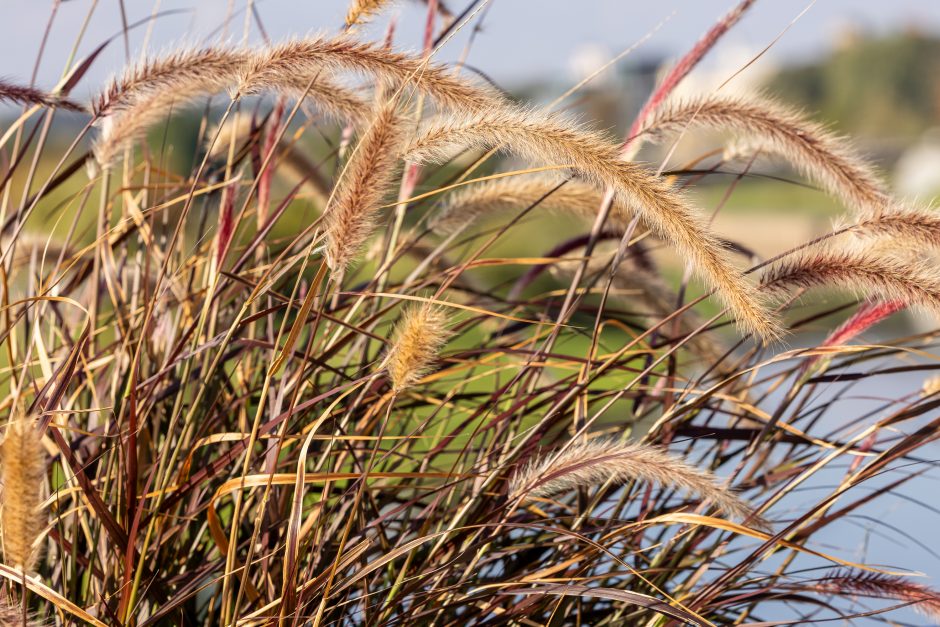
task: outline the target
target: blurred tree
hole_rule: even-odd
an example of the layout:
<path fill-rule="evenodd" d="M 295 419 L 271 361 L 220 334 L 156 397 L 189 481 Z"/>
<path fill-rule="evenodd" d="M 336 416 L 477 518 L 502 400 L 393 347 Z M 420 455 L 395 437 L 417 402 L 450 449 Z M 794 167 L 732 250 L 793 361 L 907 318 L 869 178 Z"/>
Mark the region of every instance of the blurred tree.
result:
<path fill-rule="evenodd" d="M 940 123 L 940 90 L 935 79 L 940 69 L 940 40 L 909 32 L 879 39 L 853 37 L 843 39 L 843 44 L 827 58 L 819 62 L 784 69 L 770 81 L 769 90 L 818 114 L 820 118 L 833 120 L 837 129 L 843 132 L 871 137 L 910 137 L 919 135 L 925 130 Z"/>

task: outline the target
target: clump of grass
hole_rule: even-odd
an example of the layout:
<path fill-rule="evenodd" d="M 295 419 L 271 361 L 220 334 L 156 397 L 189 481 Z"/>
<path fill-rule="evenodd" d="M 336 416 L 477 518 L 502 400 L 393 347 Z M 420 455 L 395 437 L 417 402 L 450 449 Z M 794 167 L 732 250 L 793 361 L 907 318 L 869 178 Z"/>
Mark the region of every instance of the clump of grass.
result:
<path fill-rule="evenodd" d="M 422 55 L 399 52 L 391 27 L 383 42 L 354 39 L 354 28 L 275 43 L 182 47 L 128 66 L 92 97 L 92 181 L 80 180 L 85 138 L 54 115 L 100 58 L 94 54 L 67 71 L 54 94 L 0 86 L 0 97 L 26 105 L 5 136 L 1 198 L 0 404 L 12 414 L 2 445 L 4 564 L 26 575 L 4 577 L 0 622 L 111 625 L 648 625 L 677 620 L 696 625 L 845 620 L 898 607 L 865 607 L 871 599 L 935 613 L 934 588 L 854 557 L 871 537 L 930 544 L 883 514 L 893 495 L 915 496 L 938 435 L 935 330 L 885 337 L 872 326 L 908 306 L 940 313 L 940 279 L 933 259 L 940 237 L 934 210 L 895 200 L 849 143 L 770 99 L 673 98 L 677 87 L 755 2 L 742 0 L 690 47 L 652 92 L 621 143 L 568 116 L 515 103 L 461 64 L 442 66 L 435 56 L 453 51 L 452 36 L 481 26 L 482 4 L 455 14 L 428 0 Z M 643 141 L 701 128 L 734 132 L 784 157 L 847 207 L 843 223 L 810 242 L 792 241 L 773 259 L 761 259 L 749 242 L 720 238 L 689 190 L 709 179 L 720 142 L 680 171 L 632 160 Z M 263 3 L 248 3 L 244 32 L 264 32 Z M 548 168 L 507 171 L 498 151 Z M 355 2 L 349 20 L 359 25 L 376 3 Z M 880 377 L 915 372 L 892 394 Z M 799 350 L 761 341 L 786 333 Z M 493 151 L 472 162 L 451 156 L 481 149 Z M 524 219 L 530 209 L 554 211 L 536 222 Z M 556 228 L 557 212 L 582 218 Z M 467 36 L 467 54 L 484 40 Z"/>

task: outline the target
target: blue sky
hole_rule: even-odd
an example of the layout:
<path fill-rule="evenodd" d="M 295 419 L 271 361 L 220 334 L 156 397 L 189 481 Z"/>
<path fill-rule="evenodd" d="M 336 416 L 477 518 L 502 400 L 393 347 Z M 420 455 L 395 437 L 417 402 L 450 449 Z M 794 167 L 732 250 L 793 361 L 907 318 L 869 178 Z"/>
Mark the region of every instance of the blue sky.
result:
<path fill-rule="evenodd" d="M 669 18 L 636 54 L 677 54 L 732 5 L 732 0 L 659 0 L 655 3 L 626 0 L 491 0 L 482 28 L 470 53 L 469 62 L 506 86 L 535 78 L 569 78 L 572 58 L 590 46 L 595 54 L 615 55 L 641 38 Z M 812 57 L 830 48 L 838 34 L 848 25 L 880 33 L 913 27 L 930 32 L 940 32 L 940 0 L 818 0 L 774 47 L 767 60 L 783 60 Z M 60 6 L 38 82 L 40 86 L 51 87 L 61 73 L 89 7 L 95 7 L 79 50 L 81 55 L 120 30 L 119 0 L 69 0 Z M 14 17 L 0 22 L 0 76 L 24 80 L 28 79 L 53 0 L 6 0 L 6 15 Z M 272 40 L 319 31 L 336 32 L 343 19 L 347 0 L 256 0 L 255 5 Z M 186 11 L 159 19 L 155 25 L 151 48 L 166 49 L 181 41 L 200 44 L 220 27 L 230 0 L 161 0 L 160 9 Z M 758 50 L 770 43 L 809 4 L 808 0 L 758 0 L 749 14 L 722 45 Z M 424 8 L 411 0 L 398 0 L 391 13 L 398 15 L 397 46 L 407 49 L 419 48 Z M 124 43 L 120 40 L 114 41 L 76 95 L 84 96 L 125 61 Z M 131 22 L 149 16 L 156 0 L 123 0 Z M 458 58 L 470 32 L 467 28 L 441 54 L 442 61 Z M 236 39 L 242 36 L 245 0 L 234 0 L 238 14 L 231 29 Z M 147 28 L 137 28 L 130 36 L 131 56 L 139 53 Z M 380 37 L 388 18 L 384 17 L 363 32 L 363 37 Z M 453 8 L 462 8 L 468 0 L 447 0 Z M 255 26 L 250 37 L 257 41 L 261 35 Z"/>

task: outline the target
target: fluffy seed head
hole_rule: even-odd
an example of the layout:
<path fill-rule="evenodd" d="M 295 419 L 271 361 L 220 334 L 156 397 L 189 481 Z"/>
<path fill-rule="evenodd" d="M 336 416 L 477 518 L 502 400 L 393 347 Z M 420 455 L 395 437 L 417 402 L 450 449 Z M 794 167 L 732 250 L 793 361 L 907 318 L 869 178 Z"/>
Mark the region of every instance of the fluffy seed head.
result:
<path fill-rule="evenodd" d="M 401 122 L 394 105 L 389 103 L 380 106 L 371 124 L 365 132 L 354 150 L 338 183 L 332 204 L 327 208 L 325 219 L 326 246 L 325 251 L 326 262 L 334 272 L 342 272 L 357 254 L 374 229 L 377 214 L 397 172 L 397 155 L 403 135 Z"/>
<path fill-rule="evenodd" d="M 808 289 L 825 285 L 862 290 L 872 297 L 895 302 L 899 305 L 922 307 L 940 315 L 940 278 L 935 271 L 922 264 L 904 260 L 884 254 L 874 255 L 861 251 L 843 251 L 837 250 L 816 252 L 802 255 L 792 260 L 784 260 L 774 265 L 762 276 L 761 288 L 770 293 L 781 293 L 796 288 Z"/>
<path fill-rule="evenodd" d="M 846 140 L 829 132 L 821 125 L 809 120 L 798 111 L 765 98 L 746 98 L 710 95 L 703 97 L 679 100 L 661 106 L 647 122 L 638 141 L 662 142 L 665 138 L 689 129 L 702 128 L 733 131 L 745 134 L 761 142 L 762 148 L 783 158 L 809 178 L 854 210 L 860 212 L 884 207 L 889 201 L 889 197 L 871 166 L 859 156 Z"/>
<path fill-rule="evenodd" d="M 861 214 L 852 228 L 854 232 L 863 235 L 889 238 L 895 242 L 904 242 L 925 247 L 940 248 L 940 214 L 932 208 L 893 205 Z"/>
<path fill-rule="evenodd" d="M 608 482 L 619 484 L 633 480 L 647 481 L 664 486 L 683 489 L 699 498 L 710 501 L 726 514 L 744 519 L 752 514 L 751 508 L 718 482 L 712 474 L 687 464 L 657 447 L 636 443 L 629 443 L 603 439 L 596 439 L 570 445 L 560 453 L 550 453 L 529 463 L 511 478 L 509 489 L 513 496 L 543 497 L 570 490 L 597 486 Z"/>
<path fill-rule="evenodd" d="M 940 622 L 940 594 L 928 586 L 912 582 L 903 577 L 891 575 L 845 571 L 837 571 L 823 579 L 810 585 L 813 590 L 826 594 L 849 595 L 895 600 L 911 603 L 914 610 L 931 620 L 931 624 Z"/>
<path fill-rule="evenodd" d="M 34 619 L 31 615 L 27 615 L 24 623 L 23 607 L 18 607 L 11 605 L 4 601 L 0 601 L 0 627 L 42 627 L 44 624 Z"/>
<path fill-rule="evenodd" d="M 36 555 L 34 544 L 45 526 L 45 517 L 40 508 L 42 487 L 45 474 L 45 453 L 33 421 L 26 419 L 17 419 L 7 425 L 0 451 L 2 458 L 3 492 L 2 505 L 2 537 L 5 562 L 28 571 L 33 567 Z"/>
<path fill-rule="evenodd" d="M 94 110 L 97 115 L 108 115 L 120 110 L 129 108 L 154 93 L 170 91 L 176 92 L 178 96 L 195 93 L 210 94 L 227 89 L 237 76 L 239 71 L 251 58 L 250 50 L 222 47 L 177 50 L 161 57 L 146 59 L 129 67 L 118 77 L 113 78 L 95 100 Z"/>
<path fill-rule="evenodd" d="M 298 40 L 293 40 L 259 50 L 243 70 L 239 88 L 239 93 L 252 93 L 285 85 L 307 84 L 312 77 L 329 76 L 336 72 L 349 71 L 367 74 L 383 85 L 409 84 L 415 87 L 445 107 L 463 111 L 479 111 L 499 105 L 505 100 L 494 90 L 456 76 L 446 67 L 430 63 L 419 57 L 391 51 L 379 44 L 363 43 L 349 36 L 329 38 L 321 36 Z"/>
<path fill-rule="evenodd" d="M 363 23 L 380 11 L 389 4 L 389 0 L 352 0 L 345 19 L 347 27 Z"/>
<path fill-rule="evenodd" d="M 765 307 L 757 290 L 732 265 L 721 242 L 712 234 L 707 222 L 678 194 L 664 181 L 639 165 L 621 159 L 619 146 L 594 133 L 555 115 L 505 105 L 497 110 L 471 116 L 453 116 L 432 122 L 422 130 L 406 149 L 405 156 L 412 160 L 444 159 L 466 148 L 502 147 L 528 159 L 567 165 L 596 184 L 614 189 L 624 202 L 637 209 L 649 225 L 678 249 L 721 296 L 744 328 L 766 339 L 773 339 L 781 333 L 777 320 Z"/>
<path fill-rule="evenodd" d="M 387 359 L 387 371 L 394 391 L 399 392 L 412 386 L 428 373 L 440 351 L 451 335 L 446 326 L 446 317 L 442 308 L 429 305 L 423 305 L 407 309 L 396 327 Z"/>

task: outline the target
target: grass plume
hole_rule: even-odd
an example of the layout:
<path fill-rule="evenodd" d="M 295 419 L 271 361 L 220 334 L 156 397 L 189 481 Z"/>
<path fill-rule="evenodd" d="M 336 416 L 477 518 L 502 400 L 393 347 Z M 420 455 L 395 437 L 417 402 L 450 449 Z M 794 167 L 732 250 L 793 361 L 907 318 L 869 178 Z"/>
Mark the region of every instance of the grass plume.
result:
<path fill-rule="evenodd" d="M 916 611 L 933 622 L 940 622 L 940 594 L 926 585 L 913 582 L 903 577 L 893 575 L 845 571 L 837 571 L 816 582 L 805 587 L 825 594 L 852 595 L 884 599 L 890 599 L 910 603 Z"/>
<path fill-rule="evenodd" d="M 566 165 L 597 184 L 613 188 L 621 197 L 621 201 L 637 209 L 652 228 L 692 262 L 694 268 L 720 296 L 737 318 L 738 325 L 766 339 L 775 339 L 782 333 L 775 318 L 765 307 L 758 292 L 732 265 L 723 246 L 711 232 L 707 222 L 689 206 L 686 200 L 661 179 L 643 167 L 621 159 L 619 147 L 597 133 L 573 124 L 562 117 L 514 107 L 505 107 L 497 111 L 474 116 L 452 116 L 424 127 L 404 152 L 408 159 L 441 160 L 468 148 L 501 148 L 531 160 Z"/>
<path fill-rule="evenodd" d="M 408 308 L 395 328 L 387 358 L 387 371 L 393 390 L 398 393 L 414 385 L 429 372 L 440 351 L 451 335 L 446 326 L 447 318 L 442 308 L 426 304 Z"/>
<path fill-rule="evenodd" d="M 320 75 L 346 71 L 366 74 L 380 84 L 391 85 L 405 84 L 413 86 L 435 100 L 441 106 L 460 111 L 480 111 L 499 105 L 504 99 L 496 91 L 454 75 L 451 70 L 418 57 L 392 51 L 381 45 L 361 42 L 349 36 L 330 37 L 320 36 L 304 39 L 291 40 L 258 51 L 244 68 L 238 93 L 253 93 L 286 85 L 295 86 Z"/>
<path fill-rule="evenodd" d="M 387 5 L 389 4 L 389 0 L 352 0 L 346 15 L 345 22 L 347 27 L 362 24 L 379 12 Z"/>
<path fill-rule="evenodd" d="M 821 125 L 809 120 L 797 110 L 764 97 L 734 97 L 710 95 L 667 102 L 655 111 L 642 130 L 639 139 L 651 142 L 662 142 L 668 137 L 689 130 L 706 129 L 741 133 L 761 142 L 762 150 L 778 155 L 829 193 L 857 212 L 878 210 L 889 204 L 889 197 L 871 165 L 862 159 L 846 140 L 828 131 Z"/>
<path fill-rule="evenodd" d="M 378 211 L 396 176 L 398 163 L 397 154 L 403 135 L 402 122 L 393 102 L 381 105 L 353 151 L 338 184 L 332 203 L 327 207 L 325 229 L 326 238 L 325 251 L 326 262 L 334 273 L 341 273 L 357 254 L 374 229 Z"/>
<path fill-rule="evenodd" d="M 709 501 L 727 515 L 745 519 L 752 514 L 751 508 L 725 487 L 710 473 L 689 465 L 659 448 L 644 444 L 602 439 L 594 439 L 568 445 L 559 453 L 549 453 L 528 463 L 513 476 L 509 485 L 510 495 L 532 497 L 547 497 L 564 491 L 594 487 L 608 483 L 619 484 L 635 480 L 681 489 L 703 500 Z"/>
<path fill-rule="evenodd" d="M 770 293 L 778 293 L 796 289 L 807 289 L 823 286 L 833 286 L 851 290 L 861 290 L 869 296 L 889 301 L 898 301 L 940 314 L 940 278 L 936 271 L 921 263 L 912 262 L 885 255 L 875 255 L 860 251 L 825 250 L 807 253 L 775 264 L 762 275 L 761 288 Z"/>
<path fill-rule="evenodd" d="M 523 209 L 537 203 L 542 208 L 588 217 L 594 217 L 603 199 L 603 194 L 596 186 L 581 180 L 565 180 L 561 177 L 544 175 L 540 176 L 519 176 L 493 180 L 466 186 L 450 194 L 435 211 L 429 222 L 429 227 L 438 234 L 447 235 L 469 227 L 477 221 L 509 211 Z M 623 207 L 618 205 L 614 212 L 614 218 L 624 226 L 623 219 L 629 212 Z"/>
<path fill-rule="evenodd" d="M 3 101 L 27 105 L 36 105 L 44 107 L 56 107 L 64 110 L 80 112 L 85 111 L 84 107 L 68 99 L 31 87 L 19 85 L 0 79 L 0 101 Z"/>
<path fill-rule="evenodd" d="M 251 58 L 252 54 L 250 50 L 220 46 L 177 50 L 162 56 L 149 58 L 127 68 L 121 75 L 114 77 L 95 99 L 93 110 L 98 116 L 108 115 L 131 107 L 159 92 L 174 92 L 179 96 L 199 94 L 210 95 L 228 89 L 236 79 L 240 70 Z"/>
<path fill-rule="evenodd" d="M 0 449 L 3 483 L 2 516 L 2 537 L 5 562 L 28 571 L 34 567 L 37 550 L 34 544 L 45 526 L 45 517 L 40 508 L 41 494 L 45 476 L 45 453 L 33 421 L 25 419 L 18 419 L 8 423 Z"/>

